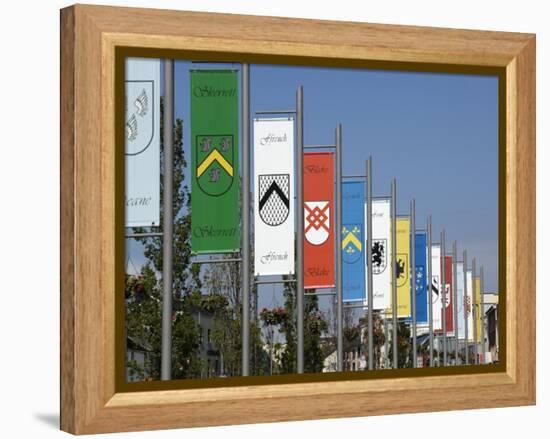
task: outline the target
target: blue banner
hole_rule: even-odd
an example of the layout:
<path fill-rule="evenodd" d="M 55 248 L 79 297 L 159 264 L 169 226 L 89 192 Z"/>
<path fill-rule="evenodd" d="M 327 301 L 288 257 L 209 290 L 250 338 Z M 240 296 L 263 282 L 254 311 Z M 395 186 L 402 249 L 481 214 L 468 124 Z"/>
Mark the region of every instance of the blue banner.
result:
<path fill-rule="evenodd" d="M 415 242 L 416 287 L 416 307 L 417 323 L 428 323 L 428 309 L 427 286 L 426 278 L 427 274 L 427 240 L 426 233 L 416 233 Z"/>
<path fill-rule="evenodd" d="M 343 301 L 361 301 L 366 300 L 366 274 L 364 246 L 365 238 L 365 213 L 364 209 L 365 197 L 365 184 L 361 181 L 344 181 L 342 185 L 342 251 Z"/>

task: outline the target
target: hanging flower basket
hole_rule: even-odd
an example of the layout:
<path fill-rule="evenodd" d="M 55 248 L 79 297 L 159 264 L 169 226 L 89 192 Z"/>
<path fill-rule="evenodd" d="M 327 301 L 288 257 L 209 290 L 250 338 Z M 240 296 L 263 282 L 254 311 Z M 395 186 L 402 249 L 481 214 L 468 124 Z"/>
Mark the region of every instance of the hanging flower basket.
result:
<path fill-rule="evenodd" d="M 260 318 L 265 326 L 273 326 L 282 324 L 288 320 L 288 316 L 285 309 L 281 307 L 271 309 L 263 308 L 260 313 Z"/>

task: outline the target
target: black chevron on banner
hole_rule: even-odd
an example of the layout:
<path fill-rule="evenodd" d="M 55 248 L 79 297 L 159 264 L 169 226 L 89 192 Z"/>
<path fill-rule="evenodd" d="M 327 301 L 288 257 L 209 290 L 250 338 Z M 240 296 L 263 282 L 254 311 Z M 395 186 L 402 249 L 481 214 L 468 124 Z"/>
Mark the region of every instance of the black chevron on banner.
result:
<path fill-rule="evenodd" d="M 431 284 L 431 288 L 432 292 L 434 292 L 438 297 L 439 295 L 439 286 L 438 284 L 434 284 L 434 280 L 432 280 Z"/>
<path fill-rule="evenodd" d="M 261 210 L 273 192 L 276 192 L 279 197 L 287 208 L 289 208 L 289 200 L 281 189 L 274 180 L 267 190 L 264 194 L 264 195 L 261 199 L 259 205 L 259 209 Z"/>

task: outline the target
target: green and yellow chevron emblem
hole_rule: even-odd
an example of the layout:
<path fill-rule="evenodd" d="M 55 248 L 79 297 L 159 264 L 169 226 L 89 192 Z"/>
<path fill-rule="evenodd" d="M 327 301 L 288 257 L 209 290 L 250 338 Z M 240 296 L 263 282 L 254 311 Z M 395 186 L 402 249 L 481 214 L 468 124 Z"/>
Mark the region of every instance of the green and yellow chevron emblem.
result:
<path fill-rule="evenodd" d="M 225 193 L 231 186 L 233 182 L 235 172 L 234 155 L 234 146 L 233 135 L 198 135 L 196 138 L 195 150 L 196 164 L 195 177 L 199 187 L 205 193 L 212 196 L 219 196 Z"/>
<path fill-rule="evenodd" d="M 221 167 L 232 177 L 233 175 L 233 168 L 232 166 L 217 149 L 214 149 L 206 159 L 201 163 L 197 169 L 197 177 L 200 177 L 210 166 L 213 162 L 218 162 Z"/>

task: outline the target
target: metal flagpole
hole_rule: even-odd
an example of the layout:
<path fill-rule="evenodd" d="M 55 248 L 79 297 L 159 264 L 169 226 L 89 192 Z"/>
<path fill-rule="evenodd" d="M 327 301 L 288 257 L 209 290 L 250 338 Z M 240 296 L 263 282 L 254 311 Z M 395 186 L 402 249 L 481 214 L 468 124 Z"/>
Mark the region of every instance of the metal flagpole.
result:
<path fill-rule="evenodd" d="M 342 160 L 342 125 L 338 123 L 335 134 L 336 156 L 336 216 L 335 226 L 337 255 L 336 253 L 336 277 L 337 303 L 337 371 L 343 371 L 343 299 L 342 276 L 342 260 L 341 239 L 342 217 L 342 197 L 341 190 Z"/>
<path fill-rule="evenodd" d="M 485 323 L 484 300 L 484 267 L 482 264 L 480 267 L 480 309 L 481 331 L 481 346 L 482 364 L 485 364 L 485 351 L 486 353 L 485 344 Z"/>
<path fill-rule="evenodd" d="M 446 294 L 446 260 L 445 262 L 446 255 L 445 232 L 443 228 L 440 235 L 441 257 L 441 282 L 440 289 L 442 292 L 442 317 L 443 359 L 443 366 L 447 366 L 447 343 L 446 310 L 447 299 Z"/>
<path fill-rule="evenodd" d="M 367 279 L 368 307 L 368 370 L 374 370 L 374 364 L 373 327 L 373 277 L 372 254 L 372 247 L 373 241 L 372 232 L 372 158 L 370 155 L 366 164 L 366 192 L 367 196 L 366 217 L 367 215 L 366 221 L 367 237 L 366 241 Z"/>
<path fill-rule="evenodd" d="M 465 364 L 468 365 L 469 363 L 469 349 L 468 336 L 469 338 L 468 329 L 468 302 L 467 279 L 467 251 L 463 249 L 463 266 L 464 300 L 464 326 L 465 324 L 464 331 L 465 360 Z"/>
<path fill-rule="evenodd" d="M 303 119 L 303 86 L 297 88 L 296 99 L 296 132 L 297 136 L 296 143 L 296 210 L 297 216 L 296 275 L 297 331 L 297 373 L 304 373 L 304 270 L 304 211 L 303 188 L 303 156 L 304 148 Z"/>
<path fill-rule="evenodd" d="M 167 58 L 164 62 L 164 93 L 165 97 L 164 110 L 163 142 L 164 156 L 163 195 L 163 243 L 162 247 L 163 261 L 162 269 L 163 283 L 162 322 L 161 365 L 161 380 L 171 380 L 172 319 L 172 299 L 173 239 L 173 148 L 174 104 L 174 67 L 173 60 Z"/>
<path fill-rule="evenodd" d="M 452 271 L 452 290 L 453 312 L 454 334 L 455 334 L 454 347 L 455 361 L 455 365 L 458 365 L 459 342 L 458 333 L 458 305 L 457 301 L 458 297 L 458 291 L 457 268 L 457 243 L 455 239 L 452 245 L 452 256 L 453 260 Z"/>
<path fill-rule="evenodd" d="M 427 220 L 427 245 L 428 249 L 427 264 L 427 271 L 428 293 L 428 308 L 429 317 L 428 315 L 429 327 L 429 349 L 430 367 L 433 367 L 434 336 L 433 329 L 433 310 L 432 287 L 432 219 L 430 214 Z"/>
<path fill-rule="evenodd" d="M 385 338 L 384 336 L 384 341 L 385 347 L 384 345 L 385 351 L 384 366 L 385 368 L 389 368 L 389 347 L 388 326 L 388 316 L 385 312 L 384 317 L 384 332 Z"/>
<path fill-rule="evenodd" d="M 411 289 L 412 293 L 411 295 L 412 301 L 411 305 L 412 309 L 412 339 L 413 345 L 412 349 L 413 353 L 413 368 L 417 368 L 417 326 L 416 303 L 416 262 L 415 258 L 416 246 L 416 237 L 415 208 L 415 199 L 413 198 L 410 205 L 411 227 Z"/>
<path fill-rule="evenodd" d="M 242 199 L 242 219 L 241 223 L 242 255 L 241 271 L 242 281 L 242 376 L 249 376 L 249 364 L 250 354 L 249 350 L 250 316 L 250 275 L 249 271 L 250 263 L 250 155 L 250 107 L 249 84 L 249 63 L 243 63 L 242 66 L 242 136 L 242 185 L 241 189 Z"/>
<path fill-rule="evenodd" d="M 392 283 L 392 327 L 393 335 L 392 339 L 393 345 L 393 362 L 392 364 L 393 368 L 398 368 L 398 356 L 397 352 L 398 344 L 397 305 L 396 265 L 396 221 L 397 217 L 396 200 L 396 179 L 394 178 L 391 183 L 391 213 L 392 235 L 391 251 Z"/>
<path fill-rule="evenodd" d="M 476 292 L 476 258 L 472 258 L 472 310 L 473 328 L 474 350 L 474 364 L 479 364 L 478 352 L 477 335 L 477 325 Z"/>

